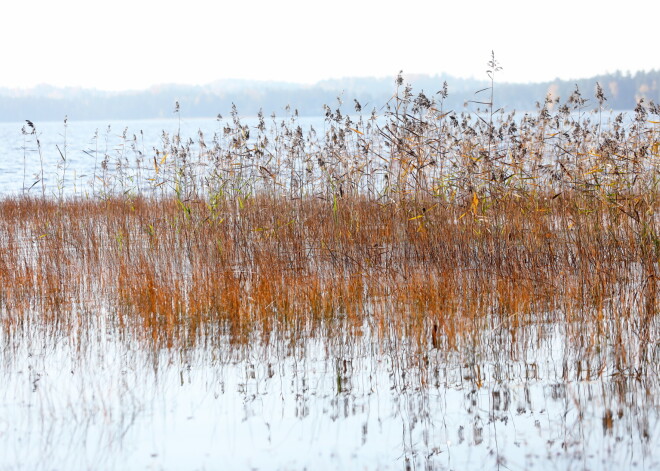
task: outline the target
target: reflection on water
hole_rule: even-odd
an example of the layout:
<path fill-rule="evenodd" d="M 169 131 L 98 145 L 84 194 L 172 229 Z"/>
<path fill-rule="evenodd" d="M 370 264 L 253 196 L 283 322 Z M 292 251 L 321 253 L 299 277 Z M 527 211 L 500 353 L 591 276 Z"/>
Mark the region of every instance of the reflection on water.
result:
<path fill-rule="evenodd" d="M 658 371 L 647 371 L 642 379 L 622 374 L 613 363 L 608 344 L 583 361 L 583 347 L 565 343 L 567 326 L 552 324 L 517 329 L 515 342 L 509 330 L 491 330 L 463 352 L 407 348 L 404 341 L 371 337 L 369 324 L 362 326 L 362 335 L 349 338 L 321 335 L 293 343 L 273 333 L 267 343 L 255 337 L 239 346 L 222 337 L 195 347 L 166 350 L 144 348 L 143 339 L 108 325 L 105 311 L 80 312 L 78 330 L 65 337 L 37 324 L 3 336 L 2 363 L 3 386 L 0 401 L 0 468 L 5 469 L 470 469 L 620 469 L 624 468 L 653 469 L 660 464 L 651 452 L 658 447 Z"/>

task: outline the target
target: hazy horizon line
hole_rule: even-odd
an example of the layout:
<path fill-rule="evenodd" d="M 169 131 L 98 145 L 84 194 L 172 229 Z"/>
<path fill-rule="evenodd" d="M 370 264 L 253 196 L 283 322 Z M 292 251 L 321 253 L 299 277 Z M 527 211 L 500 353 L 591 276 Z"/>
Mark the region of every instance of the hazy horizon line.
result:
<path fill-rule="evenodd" d="M 420 78 L 436 78 L 453 80 L 485 82 L 489 81 L 487 76 L 480 78 L 473 76 L 462 76 L 449 73 L 400 72 L 389 75 L 349 75 L 337 77 L 330 77 L 311 82 L 296 81 L 290 80 L 239 78 L 221 78 L 205 83 L 175 82 L 161 82 L 142 87 L 114 89 L 85 85 L 59 85 L 46 82 L 41 82 L 33 85 L 23 86 L 0 85 L 0 89 L 27 92 L 42 88 L 48 88 L 64 90 L 84 90 L 113 93 L 119 93 L 142 92 L 163 87 L 178 87 L 205 88 L 220 84 L 235 82 L 237 86 L 242 83 L 247 84 L 294 87 L 299 88 L 312 88 L 320 86 L 327 82 L 338 82 L 350 80 L 385 80 L 390 79 L 394 81 L 400 73 L 405 80 L 414 80 Z M 543 84 L 557 82 L 579 81 L 592 79 L 603 76 L 617 75 L 630 76 L 655 72 L 656 68 L 628 70 L 617 69 L 613 71 L 589 76 L 564 78 L 558 76 L 552 79 L 536 81 L 524 81 L 506 80 L 498 81 L 496 76 L 496 83 L 505 84 L 524 85 Z"/>

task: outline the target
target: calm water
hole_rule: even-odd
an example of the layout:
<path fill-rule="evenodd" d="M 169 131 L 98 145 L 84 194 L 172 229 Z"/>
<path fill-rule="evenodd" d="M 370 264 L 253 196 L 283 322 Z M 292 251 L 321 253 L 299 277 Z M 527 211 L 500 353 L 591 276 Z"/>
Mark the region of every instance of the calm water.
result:
<path fill-rule="evenodd" d="M 141 341 L 120 335 L 104 321 L 103 312 L 88 312 L 79 330 L 64 336 L 34 325 L 22 335 L 3 336 L 0 356 L 3 384 L 0 394 L 0 470 L 165 469 L 515 469 L 658 469 L 660 457 L 652 452 L 660 446 L 657 374 L 642 381 L 617 376 L 604 353 L 582 360 L 577 349 L 564 343 L 565 331 L 560 325 L 522 328 L 514 345 L 507 331 L 485 332 L 490 344 L 469 354 L 434 350 L 412 354 L 403 341 L 394 345 L 370 338 L 367 325 L 361 338 L 312 339 L 294 346 L 278 340 L 266 345 L 254 339 L 244 346 L 230 345 L 229 339 L 216 339 L 215 346 L 166 351 L 151 350 Z"/>

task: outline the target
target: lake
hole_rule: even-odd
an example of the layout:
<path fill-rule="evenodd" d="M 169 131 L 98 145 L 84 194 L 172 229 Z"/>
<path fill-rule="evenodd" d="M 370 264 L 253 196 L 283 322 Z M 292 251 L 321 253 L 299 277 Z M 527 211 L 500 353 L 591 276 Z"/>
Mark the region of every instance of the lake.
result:
<path fill-rule="evenodd" d="M 645 145 L 649 161 L 636 167 L 618 154 L 602 164 L 605 154 L 577 152 L 561 163 L 566 173 L 552 173 L 529 157 L 534 173 L 524 173 L 512 151 L 498 160 L 483 159 L 489 130 L 455 126 L 457 151 L 442 166 L 422 152 L 443 144 L 439 138 L 420 144 L 414 131 L 397 140 L 364 142 L 365 127 L 347 127 L 346 141 L 333 144 L 322 117 L 266 131 L 274 150 L 271 156 L 246 132 L 259 126 L 257 118 L 230 127 L 214 119 L 87 123 L 36 123 L 36 132 L 21 133 L 22 124 L 0 124 L 1 193 L 35 197 L 0 201 L 0 470 L 176 469 L 207 470 L 398 469 L 403 470 L 660 469 L 660 350 L 657 311 L 657 199 L 651 173 L 639 170 L 656 163 L 653 145 Z M 183 198 L 184 189 L 203 185 L 209 162 L 216 162 L 214 177 L 222 183 L 210 199 Z M 513 132 L 504 149 L 529 149 L 547 141 L 532 127 L 528 134 Z M 236 161 L 216 159 L 196 140 L 200 129 L 209 143 L 216 132 L 226 154 L 241 153 Z M 317 128 L 320 137 L 303 144 L 296 126 Z M 566 142 L 547 149 L 562 152 L 577 141 L 566 131 Z M 408 143 L 412 145 L 388 160 L 384 150 Z M 366 147 L 375 157 L 365 164 L 357 158 Z M 292 176 L 283 184 L 268 165 Z M 169 166 L 173 160 L 199 156 L 199 161 Z M 155 198 L 137 197 L 140 188 Z M 389 190 L 395 175 L 401 186 Z"/>

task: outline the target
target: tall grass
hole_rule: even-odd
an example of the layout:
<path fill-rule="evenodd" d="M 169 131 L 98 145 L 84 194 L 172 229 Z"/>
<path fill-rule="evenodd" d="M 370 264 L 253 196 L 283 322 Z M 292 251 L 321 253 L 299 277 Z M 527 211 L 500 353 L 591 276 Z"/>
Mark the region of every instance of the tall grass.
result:
<path fill-rule="evenodd" d="M 235 108 L 213 135 L 162 134 L 159 148 L 145 150 L 144 139 L 122 132 L 119 145 L 110 145 L 110 128 L 95 135 L 86 154 L 95 161 L 89 188 L 68 192 L 70 150 L 62 143 L 56 191 L 47 192 L 43 163 L 32 181 L 24 170 L 22 194 L 0 198 L 0 354 L 15 397 L 38 397 L 37 401 L 11 399 L 22 415 L 39 417 L 14 435 L 20 463 L 33 461 L 34 423 L 48 426 L 45 449 L 69 450 L 72 436 L 90 437 L 114 424 L 105 454 L 121 456 L 134 435 L 127 434 L 144 407 L 151 422 L 152 403 L 163 394 L 169 411 L 186 390 L 170 386 L 195 376 L 194 387 L 212 396 L 239 394 L 245 414 L 265 414 L 264 393 L 277 396 L 273 420 L 310 418 L 315 431 L 342 417 L 363 421 L 361 445 L 389 434 L 392 422 L 402 437 L 400 450 L 386 454 L 408 469 L 483 465 L 533 467 L 534 462 L 598 463 L 604 468 L 639 462 L 652 466 L 658 405 L 658 285 L 660 249 L 657 214 L 659 202 L 660 108 L 641 102 L 633 114 L 608 115 L 602 89 L 595 90 L 595 110 L 578 89 L 564 102 L 547 98 L 534 112 L 521 115 L 497 110 L 494 75 L 499 65 L 492 56 L 490 96 L 471 112 L 446 110 L 447 83 L 434 95 L 415 93 L 398 78 L 396 94 L 382 108 L 367 111 L 356 101 L 349 116 L 341 104 L 326 108 L 323 129 L 304 129 L 294 109 L 282 120 L 260 114 L 254 127 L 244 124 Z M 23 129 L 24 155 L 43 150 L 33 122 Z M 539 445 L 539 450 L 525 450 L 525 466 L 517 449 Z M 85 462 L 87 450 L 66 455 Z M 49 427 L 61 416 L 63 434 Z M 226 410 L 233 400 L 211 401 Z M 72 392 L 58 385 L 75 382 Z M 53 463 L 43 454 L 44 467 Z"/>
<path fill-rule="evenodd" d="M 518 327 L 557 322 L 586 354 L 609 348 L 619 374 L 641 375 L 657 353 L 651 340 L 657 335 L 658 211 L 659 107 L 640 102 L 630 122 L 621 114 L 602 121 L 603 94 L 598 91 L 599 110 L 586 112 L 586 102 L 578 90 L 564 103 L 546 99 L 535 112 L 522 115 L 495 110 L 491 94 L 485 116 L 443 110 L 446 86 L 433 97 L 399 84 L 399 92 L 380 110 L 365 114 L 355 101 L 356 116 L 326 106 L 324 130 L 302 130 L 295 110 L 283 121 L 269 124 L 261 113 L 256 128 L 243 124 L 236 110 L 209 140 L 201 131 L 195 140 L 162 134 L 162 147 L 148 157 L 126 133 L 114 166 L 108 151 L 91 186 L 92 198 L 7 197 L 0 202 L 0 313 L 7 333 L 44 321 L 63 334 L 79 326 L 81 313 L 107 306 L 113 326 L 159 348 L 211 343 L 228 335 L 236 344 L 278 336 L 294 343 L 316 335 L 377 335 L 388 341 L 405 338 L 416 352 L 461 350 L 488 339 L 488 332 L 507 330 L 513 343 Z"/>

